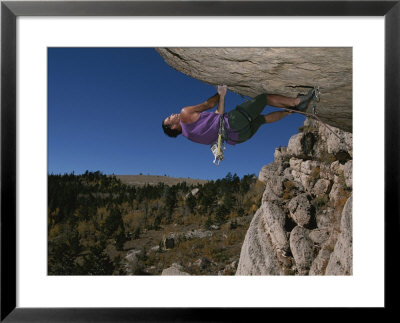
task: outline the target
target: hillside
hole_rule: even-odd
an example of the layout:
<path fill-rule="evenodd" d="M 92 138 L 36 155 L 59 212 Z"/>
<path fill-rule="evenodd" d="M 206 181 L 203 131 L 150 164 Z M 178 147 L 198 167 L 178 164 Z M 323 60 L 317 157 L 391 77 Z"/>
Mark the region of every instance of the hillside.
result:
<path fill-rule="evenodd" d="M 265 185 L 257 179 L 255 175 L 246 175 L 241 179 L 235 174 L 228 173 L 225 178 L 196 185 L 189 185 L 185 182 L 172 185 L 161 183 L 154 185 L 128 185 L 121 182 L 117 177 L 104 175 L 99 172 L 92 173 L 88 172 L 81 175 L 68 174 L 48 176 L 49 197 L 48 204 L 48 275 L 160 275 L 181 272 L 194 275 L 235 275 L 243 240 L 253 215 L 261 203 L 261 198 Z"/>
<path fill-rule="evenodd" d="M 171 186 L 181 183 L 185 183 L 188 185 L 194 185 L 203 184 L 207 183 L 207 180 L 194 179 L 190 178 L 178 178 L 166 176 L 156 175 L 115 175 L 115 177 L 123 183 L 128 185 L 139 186 L 143 186 L 147 184 L 150 185 L 158 185 L 160 182 L 166 185 Z"/>

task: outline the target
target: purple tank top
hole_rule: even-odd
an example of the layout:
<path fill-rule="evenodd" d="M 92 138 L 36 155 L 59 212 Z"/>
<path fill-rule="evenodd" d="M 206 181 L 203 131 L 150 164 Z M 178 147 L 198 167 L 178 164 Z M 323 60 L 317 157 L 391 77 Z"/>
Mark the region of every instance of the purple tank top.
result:
<path fill-rule="evenodd" d="M 202 144 L 210 145 L 217 141 L 218 137 L 220 115 L 214 112 L 201 112 L 198 120 L 192 123 L 187 124 L 180 122 L 182 129 L 182 133 L 185 137 L 194 142 Z M 228 135 L 226 142 L 231 145 L 235 145 L 237 143 L 230 139 L 237 140 L 238 134 L 232 130 L 229 126 L 228 117 L 225 113 L 224 118 L 225 128 Z"/>

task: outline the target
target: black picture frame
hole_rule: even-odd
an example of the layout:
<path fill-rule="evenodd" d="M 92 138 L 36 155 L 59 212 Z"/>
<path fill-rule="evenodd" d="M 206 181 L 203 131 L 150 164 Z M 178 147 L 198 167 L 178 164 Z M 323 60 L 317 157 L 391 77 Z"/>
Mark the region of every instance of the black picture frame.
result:
<path fill-rule="evenodd" d="M 1 287 L 1 321 L 9 322 L 170 322 L 241 321 L 243 316 L 249 319 L 265 315 L 264 308 L 132 308 L 60 308 L 56 309 L 44 308 L 16 308 L 17 291 L 16 286 L 16 188 L 16 80 L 16 17 L 21 16 L 384 16 L 385 24 L 385 166 L 384 174 L 385 202 L 385 309 L 391 309 L 397 305 L 389 297 L 391 286 L 398 286 L 398 274 L 391 275 L 390 271 L 392 262 L 398 255 L 397 243 L 390 243 L 392 237 L 397 235 L 399 230 L 399 151 L 400 65 L 400 0 L 392 1 L 379 1 L 85 1 L 72 2 L 64 1 L 1 1 L 1 8 Z"/>

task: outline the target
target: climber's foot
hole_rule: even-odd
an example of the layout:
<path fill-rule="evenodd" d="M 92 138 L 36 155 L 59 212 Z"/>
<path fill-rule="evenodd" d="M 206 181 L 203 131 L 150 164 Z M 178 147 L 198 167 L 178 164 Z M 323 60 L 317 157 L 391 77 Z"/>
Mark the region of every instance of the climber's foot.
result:
<path fill-rule="evenodd" d="M 295 110 L 302 111 L 302 112 L 306 110 L 308 106 L 309 103 L 314 96 L 315 94 L 315 90 L 313 89 L 311 89 L 307 94 L 303 95 L 300 94 L 296 97 L 299 98 L 299 103 L 292 108 Z"/>

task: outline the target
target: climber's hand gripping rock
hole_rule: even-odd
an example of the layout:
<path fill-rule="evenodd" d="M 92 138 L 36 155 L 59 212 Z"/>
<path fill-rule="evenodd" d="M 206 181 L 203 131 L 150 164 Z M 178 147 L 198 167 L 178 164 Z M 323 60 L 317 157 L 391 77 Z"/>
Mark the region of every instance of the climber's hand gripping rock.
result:
<path fill-rule="evenodd" d="M 221 96 L 225 96 L 227 91 L 227 86 L 225 85 L 218 85 L 217 90 L 218 94 Z"/>

